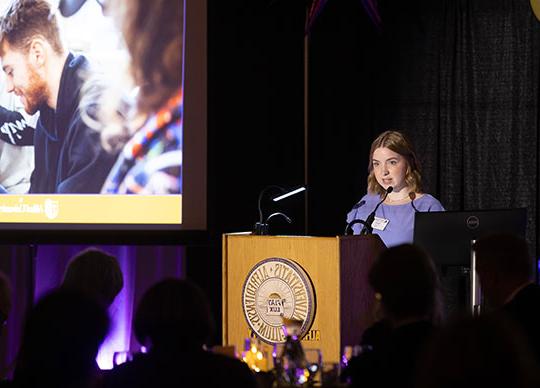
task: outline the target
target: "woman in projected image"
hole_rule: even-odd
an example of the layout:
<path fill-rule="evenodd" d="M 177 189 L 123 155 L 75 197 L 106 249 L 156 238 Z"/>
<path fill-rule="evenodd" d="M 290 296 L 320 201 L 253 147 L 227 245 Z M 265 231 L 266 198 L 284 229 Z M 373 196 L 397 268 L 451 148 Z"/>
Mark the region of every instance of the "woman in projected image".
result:
<path fill-rule="evenodd" d="M 169 194 L 182 192 L 181 170 L 182 160 L 182 48 L 183 16 L 183 2 L 176 0 L 161 0 L 157 1 L 133 0 L 128 2 L 115 0 L 108 3 L 111 13 L 119 22 L 131 59 L 131 75 L 138 88 L 133 111 L 128 113 L 123 125 L 112 125 L 104 130 L 103 136 L 107 144 L 113 149 L 123 145 L 121 155 L 108 176 L 103 189 L 103 193 Z M 126 112 L 120 105 L 117 112 Z"/>
<path fill-rule="evenodd" d="M 368 185 L 368 192 L 353 208 L 347 215 L 347 223 L 357 220 L 366 221 L 371 213 L 376 209 L 375 217 L 371 225 L 373 234 L 379 234 L 385 245 L 389 247 L 405 243 L 413 243 L 414 212 L 439 211 L 445 210 L 439 201 L 431 195 L 423 193 L 419 161 L 411 143 L 402 132 L 394 131 L 386 131 L 379 135 L 373 142 L 370 149 Z M 364 227 L 360 222 L 352 226 L 355 235 L 363 232 Z M 377 205 L 382 201 L 378 209 Z"/>
<path fill-rule="evenodd" d="M 108 101 L 104 101 L 104 107 L 113 111 L 108 113 L 104 110 L 100 116 L 106 124 L 102 135 L 105 145 L 112 150 L 122 149 L 119 158 L 109 174 L 102 190 L 106 194 L 178 194 L 182 192 L 181 172 L 182 158 L 182 60 L 183 2 L 163 0 L 117 0 L 107 2 L 107 10 L 117 21 L 122 32 L 130 57 L 130 71 L 133 83 L 138 88 L 135 97 L 130 101 L 123 99 L 120 103 L 111 105 Z"/>

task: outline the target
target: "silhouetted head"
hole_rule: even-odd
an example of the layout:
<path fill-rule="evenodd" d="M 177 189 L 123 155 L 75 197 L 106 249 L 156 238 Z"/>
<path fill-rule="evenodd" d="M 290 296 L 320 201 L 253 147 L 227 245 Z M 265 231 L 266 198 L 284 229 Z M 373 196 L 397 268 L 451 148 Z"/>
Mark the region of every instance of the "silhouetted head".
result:
<path fill-rule="evenodd" d="M 111 305 L 115 298 L 123 287 L 123 275 L 117 260 L 115 257 L 101 250 L 94 248 L 90 248 L 76 255 L 69 263 L 64 276 L 62 287 L 70 289 L 78 290 L 92 297 L 97 299 L 100 303 L 104 303 L 107 307 Z"/>
<path fill-rule="evenodd" d="M 95 360 L 100 345 L 106 336 L 109 325 L 108 314 L 101 304 L 84 294 L 73 290 L 59 289 L 41 298 L 28 315 L 25 325 L 23 337 L 15 375 L 16 382 L 22 386 L 35 387 L 47 386 L 64 387 L 86 386 L 87 381 L 91 380 L 96 370 Z"/>
<path fill-rule="evenodd" d="M 156 349 L 182 350 L 191 349 L 200 349 L 213 333 L 214 323 L 208 300 L 201 289 L 190 281 L 170 278 L 159 282 L 150 288 L 143 296 L 137 308 L 134 320 L 134 326 L 136 337 L 141 344 L 147 344 Z"/>
<path fill-rule="evenodd" d="M 6 277 L 4 273 L 0 272 L 0 334 L 1 332 L 1 327 L 5 324 L 11 310 L 12 304 L 12 300 L 10 283 L 8 278 Z"/>
<path fill-rule="evenodd" d="M 504 234 L 494 234 L 480 238 L 474 245 L 473 249 L 476 255 L 476 267 L 483 293 L 489 304 L 493 307 L 499 307 L 506 302 L 508 297 L 519 287 L 533 280 L 534 272 L 532 259 L 528 251 L 528 247 L 526 241 L 520 237 L 512 234 Z"/>
<path fill-rule="evenodd" d="M 426 351 L 419 363 L 417 388 L 451 388 L 455 387 L 468 388 L 510 387 L 517 388 L 531 388 L 540 386 L 539 368 L 524 336 L 514 322 L 500 315 L 487 315 L 477 319 L 467 318 L 451 325 L 439 332 L 428 346 Z"/>
<path fill-rule="evenodd" d="M 439 279 L 433 262 L 423 250 L 411 244 L 405 244 L 385 250 L 375 262 L 372 267 L 369 274 L 369 282 L 372 287 L 379 297 L 385 312 L 394 323 L 406 320 L 419 319 L 437 320 L 440 316 L 441 291 Z"/>

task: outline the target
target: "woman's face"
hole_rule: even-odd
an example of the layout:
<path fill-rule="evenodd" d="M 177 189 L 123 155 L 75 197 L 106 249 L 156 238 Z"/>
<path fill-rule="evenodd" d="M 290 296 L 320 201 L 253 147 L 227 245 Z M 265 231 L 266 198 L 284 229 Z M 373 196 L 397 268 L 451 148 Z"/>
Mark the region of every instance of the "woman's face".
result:
<path fill-rule="evenodd" d="M 407 160 L 401 155 L 385 147 L 378 147 L 373 153 L 372 161 L 373 172 L 378 183 L 386 190 L 389 186 L 393 186 L 395 193 L 406 187 L 406 183 L 405 179 L 408 166 Z"/>

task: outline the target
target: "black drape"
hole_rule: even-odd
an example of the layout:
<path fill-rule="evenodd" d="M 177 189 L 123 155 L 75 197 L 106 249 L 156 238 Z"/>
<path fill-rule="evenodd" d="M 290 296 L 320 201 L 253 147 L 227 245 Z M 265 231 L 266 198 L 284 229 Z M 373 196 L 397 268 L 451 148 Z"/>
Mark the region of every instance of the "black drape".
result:
<path fill-rule="evenodd" d="M 528 239 L 533 251 L 537 243 L 539 170 L 538 149 L 539 23 L 534 17 L 528 1 L 516 0 L 442 0 L 402 2 L 379 1 L 383 27 L 380 34 L 362 14 L 360 2 L 346 0 L 330 3 L 314 28 L 310 44 L 310 154 L 318 151 L 317 157 L 309 160 L 311 194 L 309 208 L 312 213 L 318 213 L 325 203 L 335 204 L 328 212 L 328 221 L 323 225 L 310 225 L 312 232 L 318 234 L 340 233 L 346 212 L 365 192 L 369 146 L 375 135 L 387 129 L 403 129 L 412 139 L 422 160 L 425 189 L 439 198 L 445 207 L 451 210 L 494 209 L 524 207 L 528 209 Z"/>
<path fill-rule="evenodd" d="M 216 233 L 251 230 L 258 217 L 257 200 L 260 191 L 269 185 L 279 185 L 288 188 L 304 184 L 303 73 L 303 36 L 305 4 L 297 1 L 243 0 L 228 2 L 215 0 L 208 2 L 209 17 L 208 22 L 208 174 L 209 228 Z M 273 207 L 267 194 L 263 200 L 264 218 L 276 211 L 283 211 L 295 221 L 291 226 L 277 216 L 270 225 L 272 233 L 303 233 L 303 194 Z"/>

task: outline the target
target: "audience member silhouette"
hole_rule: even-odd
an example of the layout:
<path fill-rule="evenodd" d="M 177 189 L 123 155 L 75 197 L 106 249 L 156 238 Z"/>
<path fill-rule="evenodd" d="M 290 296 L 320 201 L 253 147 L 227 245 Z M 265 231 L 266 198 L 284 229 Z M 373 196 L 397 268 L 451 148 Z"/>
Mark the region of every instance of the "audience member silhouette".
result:
<path fill-rule="evenodd" d="M 120 267 L 115 257 L 97 248 L 89 248 L 76 255 L 69 263 L 66 269 L 62 285 L 63 288 L 78 290 L 84 293 L 109 307 L 123 287 L 123 275 Z"/>
<path fill-rule="evenodd" d="M 523 335 L 516 327 L 513 321 L 502 316 L 486 315 L 475 319 L 470 317 L 452 324 L 436 333 L 432 341 L 427 347 L 420 360 L 416 384 L 416 388 L 452 388 L 456 387 L 465 388 L 485 388 L 498 387 L 531 388 L 540 386 L 539 367 Z"/>
<path fill-rule="evenodd" d="M 12 304 L 11 288 L 9 280 L 6 275 L 2 272 L 0 272 L 0 337 L 3 337 L 4 328 L 6 324 L 11 310 Z M 8 366 L 5 371 L 0 369 L 0 387 L 5 387 L 10 386 L 8 380 L 4 380 L 6 372 L 10 370 Z"/>
<path fill-rule="evenodd" d="M 104 377 L 104 387 L 128 387 L 132 388 L 155 387 L 221 387 L 229 385 L 236 387 L 256 387 L 255 377 L 245 364 L 234 358 L 206 351 L 203 347 L 214 329 L 214 322 L 211 315 L 209 303 L 201 289 L 189 281 L 177 279 L 166 279 L 151 287 L 143 296 L 136 310 L 134 321 L 135 334 L 139 342 L 147 347 L 148 353 L 137 355 L 132 361 L 118 366 Z"/>
<path fill-rule="evenodd" d="M 533 261 L 529 254 L 526 240 L 511 234 L 494 234 L 480 239 L 475 243 L 473 248 L 476 254 L 476 268 L 480 282 L 481 290 L 488 309 L 494 310 L 499 314 L 506 314 L 517 323 L 524 332 L 539 361 L 540 358 L 540 286 L 533 281 L 534 275 Z"/>
<path fill-rule="evenodd" d="M 370 269 L 369 282 L 374 290 L 384 317 L 384 322 L 377 322 L 374 327 L 378 327 L 376 338 L 372 340 L 372 348 L 353 358 L 343 373 L 342 378 L 350 380 L 352 386 L 373 387 L 412 387 L 414 374 L 420 352 L 432 333 L 440 318 L 440 284 L 434 264 L 426 253 L 414 245 L 404 244 L 385 250 Z M 388 329 L 378 330 L 382 327 Z"/>
<path fill-rule="evenodd" d="M 11 295 L 11 288 L 9 280 L 4 273 L 0 272 L 0 337 L 3 331 L 3 328 L 6 323 L 10 313 L 12 304 Z"/>
<path fill-rule="evenodd" d="M 107 333 L 109 325 L 109 319 L 106 311 L 101 304 L 84 294 L 73 290 L 60 289 L 56 290 L 39 300 L 30 313 L 26 320 L 22 342 L 14 377 L 14 386 L 23 388 L 40 387 L 71 388 L 85 388 L 93 386 L 95 377 L 95 359 L 100 345 L 103 341 Z"/>

